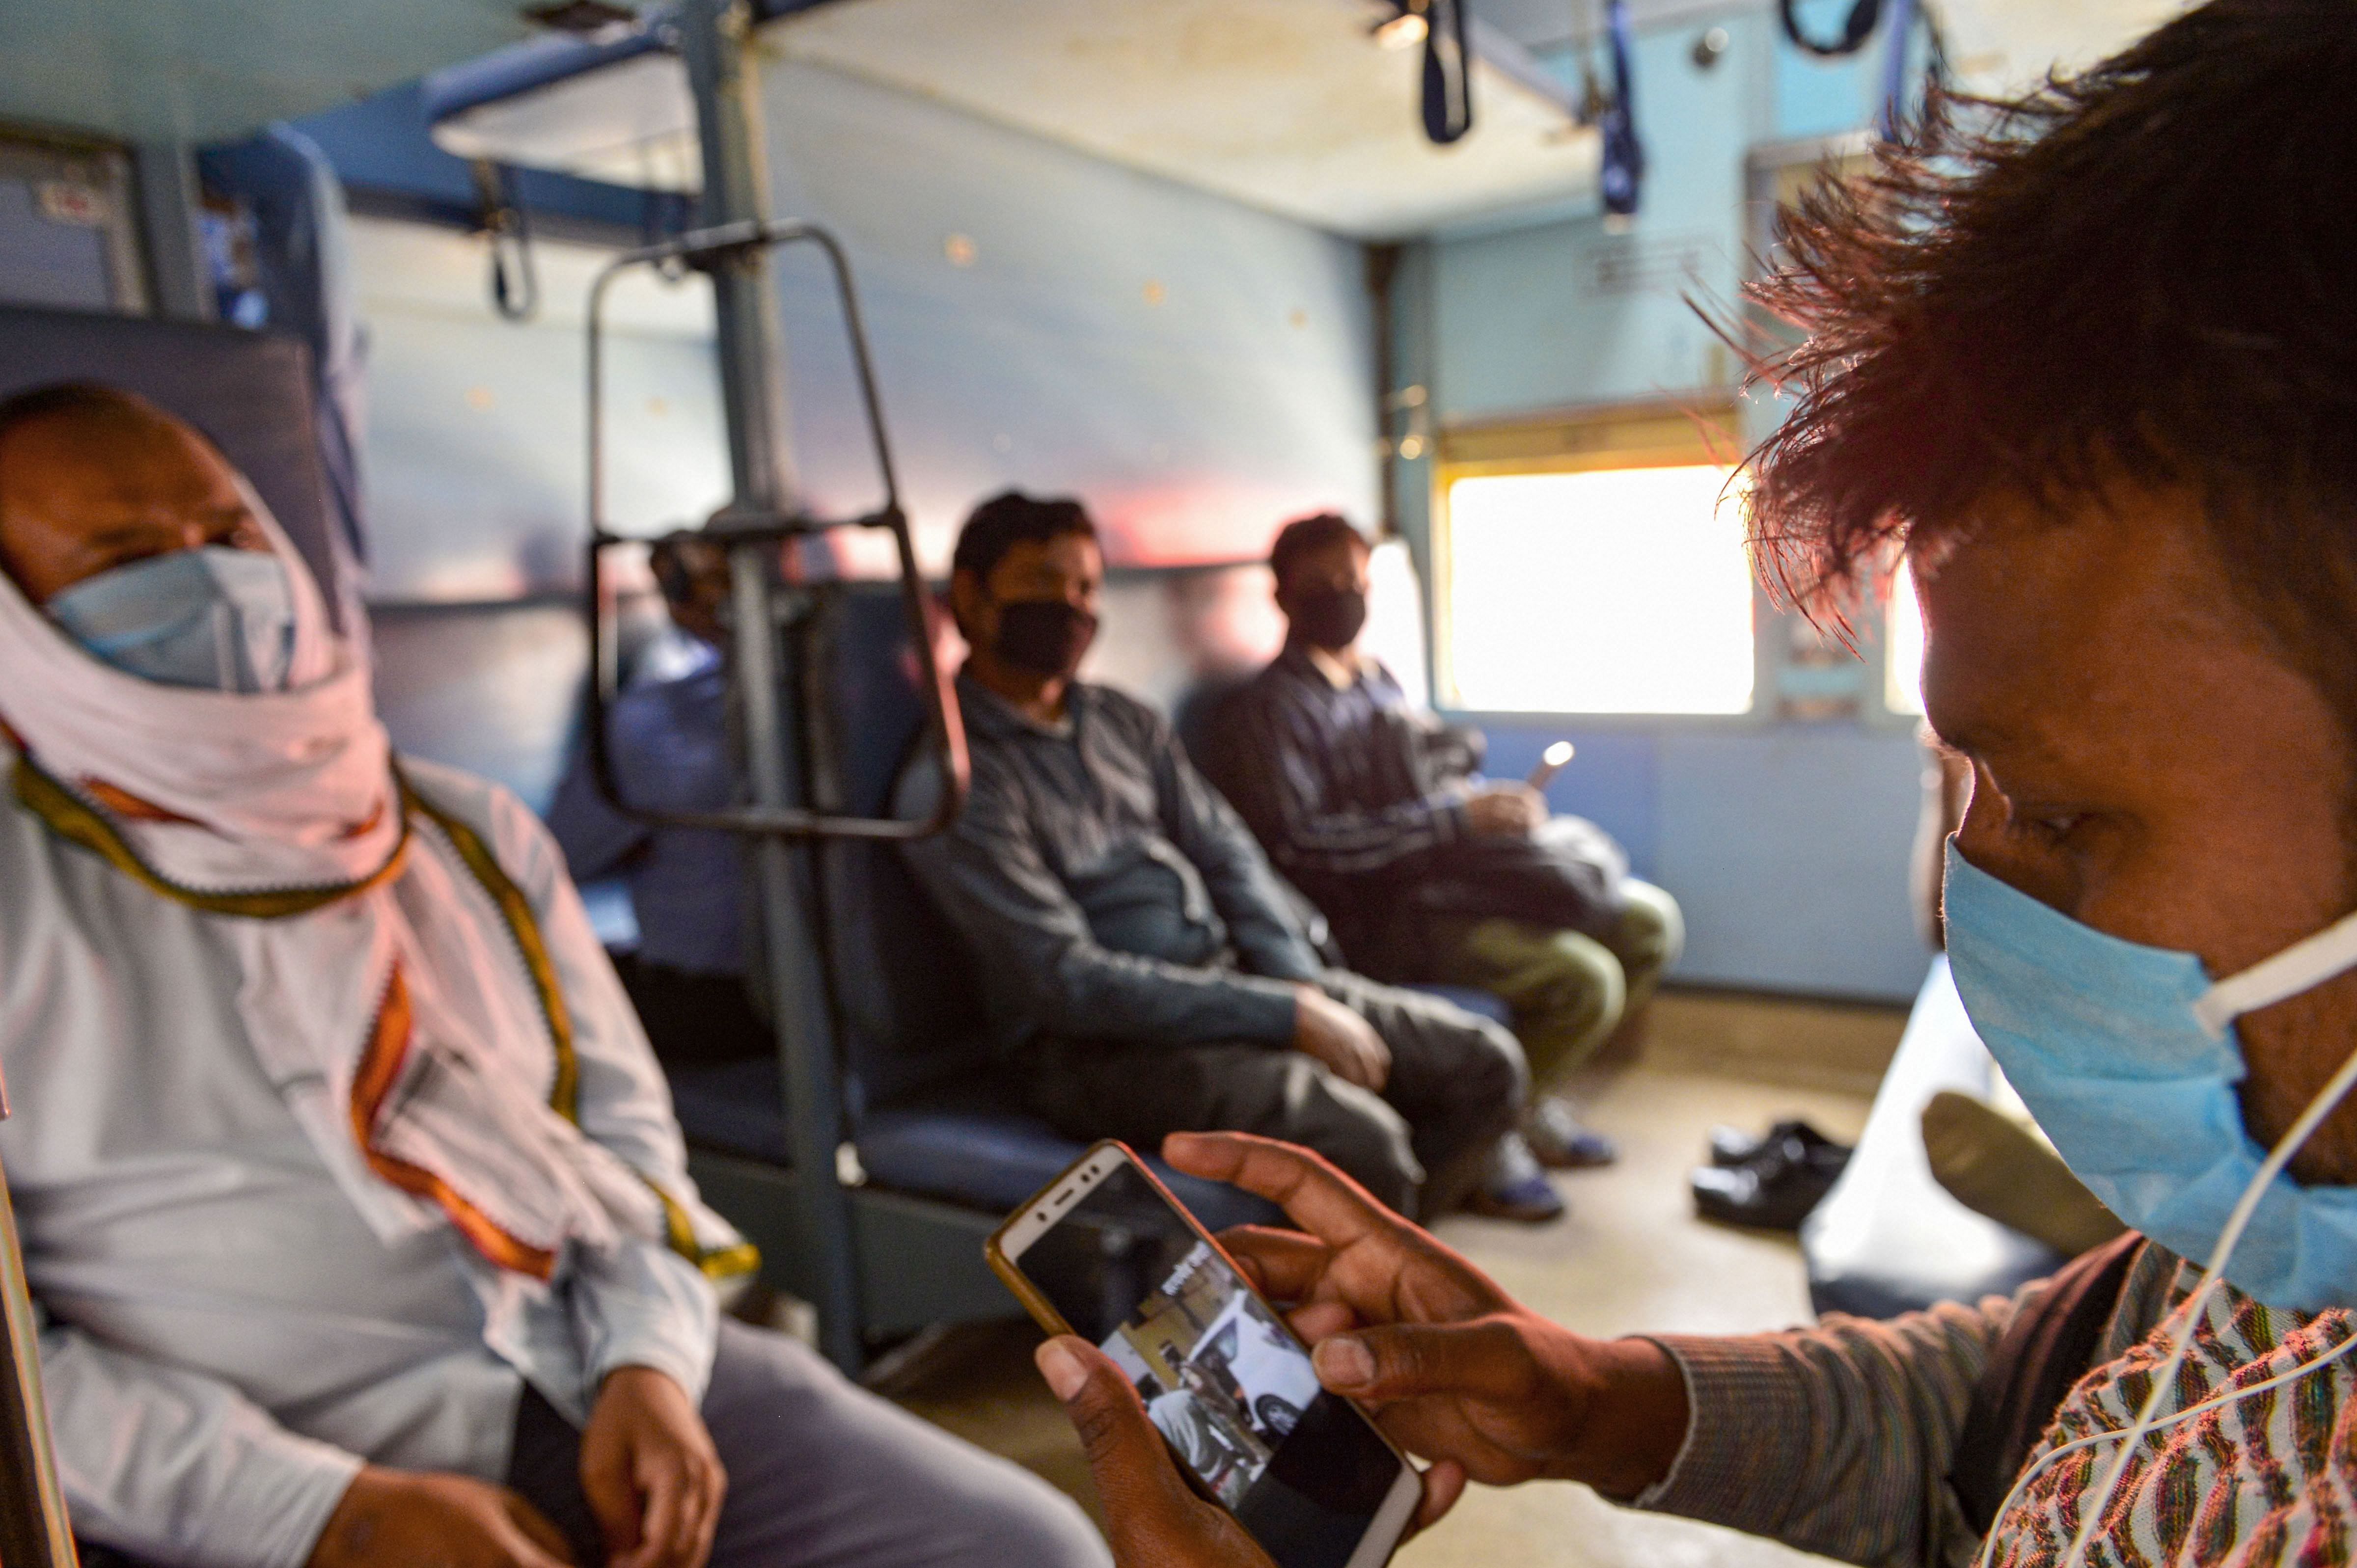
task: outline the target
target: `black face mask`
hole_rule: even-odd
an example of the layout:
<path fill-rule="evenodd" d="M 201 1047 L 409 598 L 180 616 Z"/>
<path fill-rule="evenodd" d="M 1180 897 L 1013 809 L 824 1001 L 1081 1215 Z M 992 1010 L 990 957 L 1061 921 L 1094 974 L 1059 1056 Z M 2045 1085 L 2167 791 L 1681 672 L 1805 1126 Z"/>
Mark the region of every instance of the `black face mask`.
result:
<path fill-rule="evenodd" d="M 994 652 L 1009 665 L 1037 674 L 1052 677 L 1070 677 L 1089 649 L 1098 629 L 1098 618 L 1062 600 L 1016 600 L 998 606 L 998 626 L 993 646 Z"/>
<path fill-rule="evenodd" d="M 1356 640 L 1367 619 L 1368 603 L 1364 590 L 1354 589 L 1319 589 L 1298 596 L 1292 607 L 1291 627 L 1295 634 L 1319 649 L 1340 651 Z"/>

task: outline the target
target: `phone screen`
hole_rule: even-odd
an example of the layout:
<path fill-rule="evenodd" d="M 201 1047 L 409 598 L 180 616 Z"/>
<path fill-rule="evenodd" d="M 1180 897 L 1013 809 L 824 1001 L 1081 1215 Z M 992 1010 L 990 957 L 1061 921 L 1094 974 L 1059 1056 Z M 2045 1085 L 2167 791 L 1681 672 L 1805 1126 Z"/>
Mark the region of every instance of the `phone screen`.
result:
<path fill-rule="evenodd" d="M 1116 1165 L 1015 1261 L 1078 1334 L 1097 1343 L 1132 1380 L 1151 1418 L 1178 1457 L 1284 1568 L 1343 1568 L 1401 1474 L 1402 1462 L 1352 1405 L 1321 1390 L 1307 1351 L 1218 1251 L 1203 1241 L 1135 1165 Z"/>

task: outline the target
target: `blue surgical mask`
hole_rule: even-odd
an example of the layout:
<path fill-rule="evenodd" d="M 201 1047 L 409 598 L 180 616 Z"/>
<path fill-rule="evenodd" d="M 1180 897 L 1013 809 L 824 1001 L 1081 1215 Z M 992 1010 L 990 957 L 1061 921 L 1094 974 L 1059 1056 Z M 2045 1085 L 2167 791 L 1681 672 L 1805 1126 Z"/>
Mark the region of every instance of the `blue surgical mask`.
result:
<path fill-rule="evenodd" d="M 91 655 L 121 671 L 163 684 L 246 693 L 277 692 L 286 688 L 296 621 L 292 585 L 285 564 L 273 553 L 210 545 L 153 556 L 91 576 L 49 599 L 48 613 Z"/>
<path fill-rule="evenodd" d="M 1948 958 L 1958 992 L 1977 1032 L 2071 1169 L 2122 1221 L 2184 1258 L 2204 1261 L 2268 1155 L 2245 1131 L 2236 1089 L 2246 1070 L 2232 1020 L 2307 991 L 2357 964 L 2357 916 L 2343 921 L 2227 980 L 2213 983 L 2196 955 L 2124 941 L 2070 918 L 1966 862 L 1950 841 L 1943 902 Z M 2306 1187 L 2281 1174 L 2269 1184 L 2222 1272 L 2229 1282 L 2269 1306 L 2308 1312 L 2357 1305 L 2357 1187 Z"/>

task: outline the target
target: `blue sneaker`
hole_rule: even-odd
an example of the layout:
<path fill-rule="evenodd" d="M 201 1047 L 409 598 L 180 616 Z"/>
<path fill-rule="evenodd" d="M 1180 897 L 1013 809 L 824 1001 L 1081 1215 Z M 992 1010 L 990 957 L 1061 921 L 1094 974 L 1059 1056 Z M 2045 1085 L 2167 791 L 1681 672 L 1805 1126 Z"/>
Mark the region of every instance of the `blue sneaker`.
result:
<path fill-rule="evenodd" d="M 1611 1165 L 1619 1159 L 1617 1147 L 1610 1139 L 1582 1122 L 1572 1104 L 1559 1097 L 1547 1094 L 1533 1103 L 1523 1116 L 1523 1133 L 1541 1165 L 1554 1169 L 1582 1169 Z"/>
<path fill-rule="evenodd" d="M 1501 1139 L 1482 1183 L 1465 1201 L 1465 1209 L 1471 1214 L 1524 1223 L 1545 1223 L 1561 1218 L 1567 1210 L 1564 1200 L 1555 1191 L 1527 1142 L 1517 1133 Z"/>

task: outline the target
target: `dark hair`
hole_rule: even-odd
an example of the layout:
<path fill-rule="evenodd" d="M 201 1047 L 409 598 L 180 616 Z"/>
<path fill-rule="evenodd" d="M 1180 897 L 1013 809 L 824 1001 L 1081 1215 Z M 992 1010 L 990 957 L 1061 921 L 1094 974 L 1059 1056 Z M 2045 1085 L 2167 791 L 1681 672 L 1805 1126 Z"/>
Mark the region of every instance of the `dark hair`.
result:
<path fill-rule="evenodd" d="M 1281 587 L 1293 565 L 1305 557 L 1345 539 L 1365 550 L 1372 548 L 1365 537 L 1341 515 L 1329 512 L 1300 518 L 1284 525 L 1272 545 L 1268 564 Z"/>
<path fill-rule="evenodd" d="M 1024 542 L 1044 542 L 1074 533 L 1095 541 L 1098 530 L 1082 503 L 1071 498 L 1038 499 L 1011 489 L 983 502 L 968 517 L 959 535 L 952 559 L 952 574 L 971 572 L 984 581 L 1015 544 Z"/>
<path fill-rule="evenodd" d="M 1764 575 L 1796 602 L 1839 617 L 1895 544 L 1957 538 L 1981 502 L 2018 498 L 2053 516 L 2110 494 L 2116 480 L 2186 489 L 2198 499 L 2232 585 L 2292 656 L 2357 723 L 2357 117 L 2348 107 L 2357 67 L 2357 7 L 2345 0 L 2212 0 L 2104 63 L 2008 103 L 1940 98 L 1862 179 L 1820 186 L 1784 223 L 1789 262 L 1750 292 L 1807 337 L 1754 367 L 1796 401 L 1789 419 L 1749 457 L 1752 544 Z"/>
<path fill-rule="evenodd" d="M 0 401 L 0 440 L 22 426 L 50 418 L 126 417 L 148 420 L 165 417 L 157 407 L 137 394 L 100 382 L 54 382 L 12 393 Z"/>

